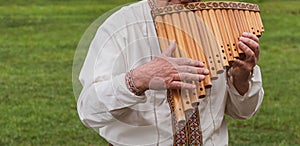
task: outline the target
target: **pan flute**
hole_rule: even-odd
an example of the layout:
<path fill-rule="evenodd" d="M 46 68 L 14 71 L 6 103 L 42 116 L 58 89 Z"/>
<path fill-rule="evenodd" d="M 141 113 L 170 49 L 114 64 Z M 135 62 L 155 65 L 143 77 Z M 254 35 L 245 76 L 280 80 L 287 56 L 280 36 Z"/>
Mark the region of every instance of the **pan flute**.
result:
<path fill-rule="evenodd" d="M 198 87 L 193 90 L 181 89 L 183 90 L 171 90 L 171 92 L 174 104 L 174 110 L 177 122 L 186 122 L 185 112 L 186 113 L 193 110 L 199 103 L 199 98 L 202 98 L 206 96 L 205 89 L 212 87 L 212 80 L 218 79 L 218 74 L 223 72 L 229 67 L 234 58 L 240 58 L 243 53 L 238 47 L 237 43 L 243 32 L 250 32 L 260 37 L 264 31 L 263 24 L 260 15 L 259 5 L 241 2 L 225 2 L 218 1 L 214 2 L 194 2 L 183 4 L 168 5 L 166 2 L 162 7 L 154 7 L 151 11 L 159 41 L 160 47 L 163 52 L 168 47 L 170 40 L 176 40 L 177 46 L 174 56 L 177 57 L 186 57 L 202 61 L 206 68 L 210 70 L 210 74 L 201 82 L 192 82 Z"/>

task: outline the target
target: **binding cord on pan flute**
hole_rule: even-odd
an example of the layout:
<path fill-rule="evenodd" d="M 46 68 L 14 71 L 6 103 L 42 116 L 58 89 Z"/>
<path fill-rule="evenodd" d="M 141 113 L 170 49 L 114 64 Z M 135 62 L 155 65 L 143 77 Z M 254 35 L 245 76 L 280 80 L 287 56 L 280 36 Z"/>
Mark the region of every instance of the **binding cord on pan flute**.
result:
<path fill-rule="evenodd" d="M 194 90 L 189 90 L 185 89 L 181 90 L 170 90 L 173 99 L 175 115 L 177 123 L 186 122 L 187 114 L 199 105 L 199 98 L 203 98 L 206 94 L 205 89 L 212 87 L 212 80 L 217 79 L 219 73 L 223 72 L 230 67 L 234 58 L 243 58 L 243 52 L 238 48 L 237 43 L 243 32 L 250 32 L 260 37 L 264 31 L 263 24 L 260 15 L 259 5 L 241 2 L 216 2 L 194 2 L 183 4 L 178 4 L 170 5 L 166 2 L 161 2 L 157 7 L 152 7 L 152 16 L 155 23 L 156 31 L 159 39 L 160 47 L 162 51 L 170 45 L 169 42 L 172 40 L 176 40 L 178 46 L 174 54 L 175 57 L 186 57 L 201 61 L 205 64 L 205 68 L 210 69 L 210 73 L 202 82 L 192 82 L 198 87 Z"/>

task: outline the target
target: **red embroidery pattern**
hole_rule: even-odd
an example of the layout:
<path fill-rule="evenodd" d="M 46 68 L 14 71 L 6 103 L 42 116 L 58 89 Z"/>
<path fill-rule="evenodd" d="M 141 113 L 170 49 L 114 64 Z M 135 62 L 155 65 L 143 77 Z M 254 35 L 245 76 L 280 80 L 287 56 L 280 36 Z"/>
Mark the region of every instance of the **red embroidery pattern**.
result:
<path fill-rule="evenodd" d="M 170 107 L 172 118 L 173 134 L 174 132 L 173 139 L 173 145 L 176 146 L 190 145 L 201 146 L 203 145 L 202 134 L 200 122 L 200 117 L 198 108 L 195 108 L 193 112 L 189 113 L 186 113 L 186 117 L 188 120 L 188 122 L 186 123 L 178 123 L 176 120 L 175 114 L 174 111 L 174 101 L 173 103 L 171 92 L 168 91 L 168 102 Z"/>

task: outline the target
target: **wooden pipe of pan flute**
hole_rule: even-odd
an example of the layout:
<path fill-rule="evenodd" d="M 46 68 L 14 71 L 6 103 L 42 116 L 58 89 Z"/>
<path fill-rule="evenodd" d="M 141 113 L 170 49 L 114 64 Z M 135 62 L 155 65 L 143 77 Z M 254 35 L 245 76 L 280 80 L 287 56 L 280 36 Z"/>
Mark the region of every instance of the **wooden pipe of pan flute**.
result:
<path fill-rule="evenodd" d="M 180 20 L 179 14 L 178 13 L 174 13 L 171 15 L 174 27 L 175 37 L 176 35 L 176 41 L 179 47 L 178 49 L 180 54 L 179 56 L 175 56 L 175 57 L 179 57 L 190 58 L 184 50 L 187 50 L 186 44 L 184 39 L 183 36 L 182 26 Z M 184 96 L 182 96 L 182 100 L 183 104 L 182 103 L 185 112 L 189 112 L 189 111 L 193 110 L 193 109 L 190 98 L 189 93 L 190 92 L 186 89 L 184 89 L 180 92 L 183 92 Z"/>
<path fill-rule="evenodd" d="M 207 59 L 207 63 L 209 67 L 211 79 L 217 79 L 217 71 L 215 67 L 215 62 L 213 58 L 213 55 L 211 51 L 211 47 L 208 35 L 206 35 L 207 33 L 208 28 L 206 26 L 203 14 L 202 14 L 205 10 L 201 11 L 196 11 L 197 19 L 198 20 L 197 22 L 201 38 L 201 42 L 203 46 L 204 53 Z M 207 10 L 205 14 L 207 15 Z"/>
<path fill-rule="evenodd" d="M 180 97 L 181 93 L 179 90 L 175 89 L 173 89 L 172 91 L 171 89 L 172 98 L 174 102 L 174 112 L 176 117 L 176 121 L 180 123 L 182 122 L 186 122 L 184 111 L 184 109 L 182 104 L 181 95 Z M 174 26 L 172 24 L 172 19 L 170 15 L 165 15 L 163 18 L 165 26 L 167 36 L 169 40 L 176 40 L 176 38 L 174 30 Z M 180 54 L 177 48 L 176 48 L 175 52 L 175 56 L 179 56 Z M 178 47 L 177 44 L 176 47 Z"/>
<path fill-rule="evenodd" d="M 157 32 L 159 42 L 161 51 L 164 52 L 169 45 L 166 32 L 164 31 L 166 30 L 164 24 L 162 16 L 157 16 L 155 19 L 156 32 Z"/>
<path fill-rule="evenodd" d="M 220 37 L 220 35 L 216 34 L 218 35 L 214 36 L 214 31 L 218 30 L 216 29 L 218 28 L 214 26 L 217 25 L 214 23 L 216 18 L 214 12 L 210 10 L 203 10 L 203 15 L 204 21 L 208 29 L 207 30 L 207 35 L 209 39 L 209 41 L 211 45 L 211 50 L 210 50 L 215 63 L 215 68 L 217 72 L 218 73 L 222 73 L 224 70 L 224 64 L 222 58 L 221 60 L 221 55 L 219 52 L 218 46 L 219 47 L 220 47 L 224 46 L 219 39 Z M 212 23 L 213 20 L 213 25 Z"/>
<path fill-rule="evenodd" d="M 228 57 L 227 55 L 229 63 L 230 62 L 234 60 L 233 59 L 238 57 L 239 54 L 238 54 L 236 46 L 236 42 L 235 37 L 237 38 L 239 37 L 235 36 L 237 33 L 233 31 L 235 31 L 232 27 L 236 27 L 234 26 L 231 27 L 230 21 L 228 15 L 227 10 L 221 10 L 223 18 L 225 32 L 228 36 L 230 48 L 229 49 L 231 50 L 227 50 L 229 55 Z"/>
<path fill-rule="evenodd" d="M 256 16 L 254 11 L 251 11 L 250 13 L 252 21 L 253 21 L 254 25 L 255 35 L 259 37 L 261 36 L 261 31 L 260 33 L 259 25 L 256 19 Z"/>
<path fill-rule="evenodd" d="M 192 32 L 189 21 L 187 12 L 182 12 L 178 15 L 180 15 L 180 17 L 182 28 L 182 34 L 185 40 L 185 44 L 184 44 L 187 55 L 191 58 L 195 60 L 198 60 L 203 59 L 198 57 L 198 53 L 193 39 Z M 201 96 L 205 95 L 205 92 L 202 90 L 197 90 L 196 88 L 196 91 L 191 91 L 190 94 L 190 99 L 192 103 L 193 108 L 194 107 L 199 104 L 199 100 L 198 97 Z M 202 82 L 198 83 L 200 82 L 193 81 L 192 83 L 196 85 L 197 86 L 196 84 L 202 88 L 204 88 L 204 83 Z"/>
<path fill-rule="evenodd" d="M 239 58 L 239 53 L 238 55 L 239 50 L 237 49 L 239 49 L 237 44 L 239 40 L 240 33 L 238 27 L 238 23 L 236 21 L 233 10 L 229 10 L 227 11 L 229 23 L 231 28 L 234 39 L 233 40 L 235 44 L 235 49 L 236 49 L 233 53 L 234 58 Z M 225 12 L 222 13 L 225 15 L 227 14 L 224 14 Z"/>
<path fill-rule="evenodd" d="M 222 58 L 224 62 L 227 62 L 224 65 L 227 67 L 229 67 L 229 63 L 228 62 L 233 60 L 232 49 L 232 48 L 228 34 L 228 33 L 230 29 L 226 29 L 226 25 L 224 20 L 223 17 L 221 10 L 215 10 L 216 18 L 218 26 L 220 30 L 220 34 L 224 43 L 224 48 L 220 52 L 224 54 Z"/>
<path fill-rule="evenodd" d="M 255 12 L 256 18 L 256 20 L 259 26 L 260 32 L 263 33 L 264 32 L 264 28 L 261 17 L 259 12 Z"/>
<path fill-rule="evenodd" d="M 195 13 L 190 11 L 186 13 L 188 13 L 188 17 L 190 25 L 191 26 L 190 33 L 192 37 L 191 40 L 193 41 L 191 42 L 195 48 L 197 56 L 196 56 L 198 60 L 202 61 L 204 64 L 204 68 L 209 69 L 208 63 L 206 57 L 205 58 L 203 47 L 200 36 L 200 33 L 197 26 L 196 17 Z M 211 76 L 209 75 L 207 75 L 204 80 L 204 81 L 199 83 L 198 88 L 197 86 L 198 94 L 199 98 L 203 98 L 205 95 L 205 87 L 211 87 L 212 83 L 211 80 Z"/>

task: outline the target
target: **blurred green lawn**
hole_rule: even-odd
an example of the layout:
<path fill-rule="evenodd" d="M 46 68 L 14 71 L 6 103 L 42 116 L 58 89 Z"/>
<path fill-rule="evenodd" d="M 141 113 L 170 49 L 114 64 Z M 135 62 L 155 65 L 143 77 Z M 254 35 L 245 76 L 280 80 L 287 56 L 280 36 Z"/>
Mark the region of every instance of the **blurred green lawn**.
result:
<path fill-rule="evenodd" d="M 135 0 L 88 0 L 84 1 L 74 0 L 31 0 L 27 1 L 15 0 L 0 0 L 0 110 L 1 114 L 0 123 L 0 145 L 106 145 L 105 141 L 100 138 L 97 133 L 83 126 L 77 116 L 76 103 L 72 89 L 72 66 L 75 50 L 81 37 L 90 24 L 105 12 L 117 6 Z M 299 74 L 300 70 L 300 28 L 300 1 L 294 0 L 285 1 L 257 0 L 260 5 L 266 31 L 261 40 L 261 58 L 259 63 L 262 69 L 265 94 L 264 102 L 258 114 L 252 119 L 245 121 L 234 121 L 227 117 L 229 125 L 230 145 L 300 145 L 300 129 L 299 125 L 300 117 L 299 111 L 300 95 L 300 78 Z"/>

